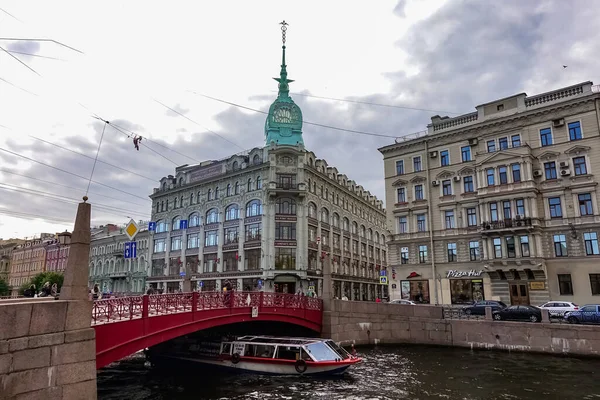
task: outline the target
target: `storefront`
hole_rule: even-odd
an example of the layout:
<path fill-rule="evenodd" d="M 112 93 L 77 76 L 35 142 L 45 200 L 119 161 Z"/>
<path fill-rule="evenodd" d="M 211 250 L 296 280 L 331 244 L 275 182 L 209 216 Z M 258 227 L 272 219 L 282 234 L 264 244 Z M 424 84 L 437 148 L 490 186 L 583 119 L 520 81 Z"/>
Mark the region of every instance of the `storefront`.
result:
<path fill-rule="evenodd" d="M 407 300 L 411 300 L 417 303 L 424 304 L 428 304 L 431 302 L 429 284 L 429 280 L 402 280 L 400 284 L 401 298 Z"/>

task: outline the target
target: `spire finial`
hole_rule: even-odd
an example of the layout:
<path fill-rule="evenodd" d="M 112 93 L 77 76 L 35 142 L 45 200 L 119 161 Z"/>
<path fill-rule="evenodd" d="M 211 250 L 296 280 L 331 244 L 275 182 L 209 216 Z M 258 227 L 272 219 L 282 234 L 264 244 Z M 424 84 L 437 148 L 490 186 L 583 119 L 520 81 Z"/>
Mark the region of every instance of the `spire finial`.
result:
<path fill-rule="evenodd" d="M 280 78 L 275 78 L 279 83 L 279 98 L 289 98 L 289 88 L 288 83 L 292 82 L 294 81 L 287 78 L 287 73 L 285 57 L 286 44 L 286 32 L 289 25 L 284 19 L 283 21 L 279 23 L 281 25 L 282 39 L 282 61 L 280 73 Z"/>
<path fill-rule="evenodd" d="M 285 45 L 286 39 L 286 35 L 287 27 L 289 24 L 284 20 L 281 22 L 280 22 L 282 34 L 282 41 L 284 47 Z"/>

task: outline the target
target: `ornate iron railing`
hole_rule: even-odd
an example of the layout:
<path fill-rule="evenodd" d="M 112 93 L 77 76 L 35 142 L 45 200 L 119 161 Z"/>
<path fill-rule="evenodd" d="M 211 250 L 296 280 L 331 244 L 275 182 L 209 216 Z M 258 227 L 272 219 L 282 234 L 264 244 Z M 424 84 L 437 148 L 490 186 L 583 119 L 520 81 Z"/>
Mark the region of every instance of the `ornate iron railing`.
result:
<path fill-rule="evenodd" d="M 92 309 L 92 325 L 102 324 L 169 314 L 222 309 L 239 309 L 253 307 L 261 307 L 317 311 L 323 311 L 323 303 L 321 299 L 291 294 L 264 292 L 232 291 L 225 292 L 218 291 L 210 292 L 194 292 L 170 294 L 142 295 L 95 300 Z"/>

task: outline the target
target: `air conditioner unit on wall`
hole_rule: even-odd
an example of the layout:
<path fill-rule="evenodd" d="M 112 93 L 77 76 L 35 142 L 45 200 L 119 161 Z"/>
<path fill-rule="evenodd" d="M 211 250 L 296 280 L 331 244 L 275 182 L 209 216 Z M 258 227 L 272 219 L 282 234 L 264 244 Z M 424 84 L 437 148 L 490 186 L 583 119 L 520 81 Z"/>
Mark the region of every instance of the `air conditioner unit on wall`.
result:
<path fill-rule="evenodd" d="M 459 176 L 454 176 L 453 179 L 454 182 L 459 182 L 461 179 L 461 177 Z"/>
<path fill-rule="evenodd" d="M 567 161 L 561 161 L 559 165 L 560 165 L 560 168 L 568 168 L 569 166 L 569 162 Z"/>
<path fill-rule="evenodd" d="M 472 138 L 468 140 L 469 145 L 474 146 L 476 146 L 478 143 L 478 139 L 476 138 Z"/>
<path fill-rule="evenodd" d="M 432 185 L 435 186 L 439 186 L 440 182 L 441 181 L 435 180 L 433 182 L 432 180 Z"/>
<path fill-rule="evenodd" d="M 570 174 L 570 170 L 568 169 L 564 169 L 560 171 L 560 175 L 563 176 L 569 176 Z"/>
<path fill-rule="evenodd" d="M 561 118 L 562 119 L 557 119 L 553 120 L 553 126 L 556 127 L 560 127 L 565 125 L 565 120 Z"/>
<path fill-rule="evenodd" d="M 430 157 L 432 158 L 436 158 L 438 154 L 438 152 L 436 151 L 431 151 L 430 153 Z"/>
<path fill-rule="evenodd" d="M 541 170 L 534 170 L 533 172 L 533 176 L 536 177 L 541 177 L 543 174 Z"/>

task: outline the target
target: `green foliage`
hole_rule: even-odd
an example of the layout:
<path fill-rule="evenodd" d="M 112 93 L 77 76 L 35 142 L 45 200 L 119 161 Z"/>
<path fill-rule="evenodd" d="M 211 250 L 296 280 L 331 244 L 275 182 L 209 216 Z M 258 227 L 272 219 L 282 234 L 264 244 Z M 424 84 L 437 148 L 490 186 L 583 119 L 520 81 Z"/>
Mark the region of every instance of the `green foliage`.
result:
<path fill-rule="evenodd" d="M 33 277 L 30 282 L 25 284 L 20 287 L 19 293 L 22 295 L 26 289 L 28 289 L 32 284 L 35 285 L 36 293 L 40 292 L 43 285 L 47 282 L 49 282 L 51 287 L 55 283 L 57 284 L 59 293 L 63 284 L 64 276 L 61 274 L 53 272 L 42 272 Z"/>
<path fill-rule="evenodd" d="M 0 278 L 0 296 L 8 296 L 10 293 L 10 289 L 7 283 L 4 279 Z"/>

